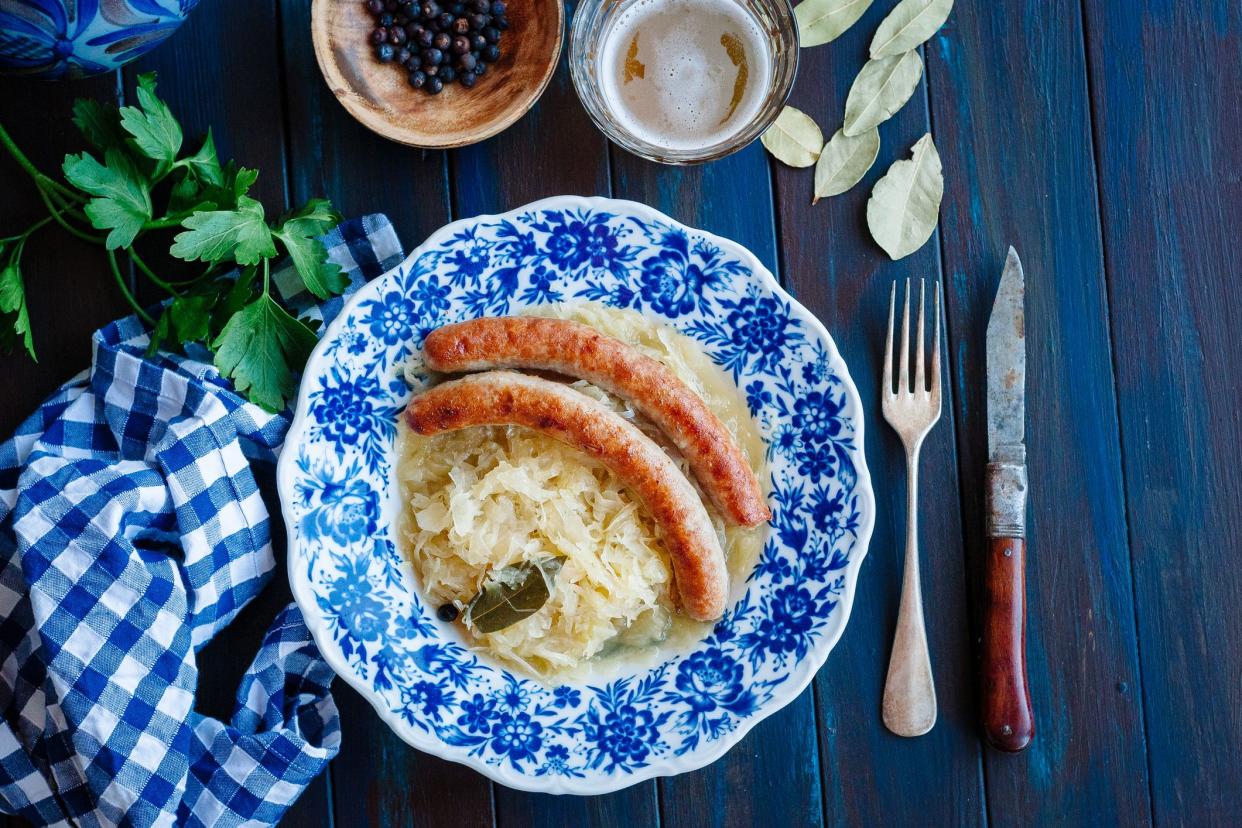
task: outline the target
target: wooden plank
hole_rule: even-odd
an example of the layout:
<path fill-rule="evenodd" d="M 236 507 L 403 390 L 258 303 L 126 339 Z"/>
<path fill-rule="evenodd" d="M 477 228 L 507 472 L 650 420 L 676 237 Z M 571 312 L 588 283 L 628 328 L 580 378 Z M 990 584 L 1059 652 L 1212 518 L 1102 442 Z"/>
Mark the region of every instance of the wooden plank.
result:
<path fill-rule="evenodd" d="M 723 758 L 698 772 L 661 780 L 661 824 L 673 826 L 722 825 L 752 825 L 761 820 L 783 825 L 822 825 L 821 793 L 813 697 L 809 689 L 785 710 L 761 723 Z M 673 167 L 647 162 L 614 147 L 612 154 L 616 196 L 650 204 L 683 223 L 728 237 L 749 248 L 773 273 L 780 274 L 772 209 L 772 190 L 767 158 L 758 142 L 726 159 L 697 167 Z"/>
<path fill-rule="evenodd" d="M 449 153 L 456 217 L 502 212 L 543 197 L 563 194 L 608 195 L 610 191 L 606 143 L 586 115 L 573 92 L 564 56 L 553 80 L 538 105 L 514 126 L 491 140 Z M 649 781 L 605 797 L 555 797 L 517 791 L 495 785 L 496 824 L 511 826 L 619 825 L 632 826 L 653 825 L 657 815 L 656 784 Z"/>
<path fill-rule="evenodd" d="M 310 4 L 293 0 L 280 0 L 285 96 L 289 141 L 290 202 L 298 204 L 315 197 L 327 197 L 347 219 L 374 212 L 387 213 L 407 251 L 414 249 L 425 237 L 451 219 L 445 152 L 417 150 L 387 140 L 367 130 L 341 107 L 320 75 L 309 34 Z"/>
<path fill-rule="evenodd" d="M 327 196 L 347 218 L 383 210 L 390 218 L 408 251 L 451 218 L 444 152 L 422 152 L 387 141 L 365 129 L 341 107 L 319 75 L 309 35 L 310 5 L 304 2 L 280 1 L 289 149 L 290 200 L 297 205 L 312 197 Z M 399 738 L 377 715 L 366 700 L 339 680 L 333 690 L 342 713 L 342 751 L 331 767 L 335 819 L 338 826 L 372 826 L 437 825 L 490 826 L 493 822 L 490 782 L 469 769 L 416 751 Z"/>
<path fill-rule="evenodd" d="M 983 471 L 987 456 L 985 331 L 1006 251 L 1011 243 L 1021 254 L 1027 279 L 1028 387 L 1028 457 L 1031 497 L 1027 563 L 1028 659 L 1037 737 L 1029 749 L 1016 756 L 987 752 L 988 806 L 994 819 L 1141 825 L 1150 820 L 1134 616 L 1100 238 L 1080 18 L 1076 0 L 1028 4 L 1021 15 L 998 6 L 958 5 L 950 24 L 927 48 L 933 119 L 946 173 L 942 244 L 947 271 L 965 533 L 977 623 L 987 549 L 984 540 Z M 1023 59 L 1014 60 L 1014 43 L 1023 43 Z"/>
<path fill-rule="evenodd" d="M 827 824 L 980 824 L 986 820 L 975 711 L 954 440 L 953 393 L 946 394 L 943 420 L 932 430 L 922 451 L 919 515 L 923 594 L 939 707 L 939 721 L 930 734 L 910 741 L 889 734 L 880 720 L 880 706 L 901 586 L 905 516 L 904 454 L 898 439 L 882 418 L 878 393 L 890 287 L 893 279 L 940 277 L 937 238 L 908 258 L 893 264 L 871 240 L 865 224 L 865 205 L 873 184 L 893 160 L 908 157 L 909 148 L 928 128 L 928 110 L 920 92 L 881 129 L 882 147 L 877 163 L 861 184 L 844 194 L 810 206 L 813 173 L 774 165 L 782 259 L 788 284 L 830 330 L 860 392 L 866 414 L 865 448 L 877 503 L 877 520 L 867 560 L 863 564 L 849 627 L 815 682 Z M 840 126 L 848 87 L 865 61 L 870 37 L 892 4 L 875 4 L 853 28 L 832 44 L 803 50 L 799 78 L 791 102 L 815 118 L 829 136 Z"/>
<path fill-rule="evenodd" d="M 70 236 L 58 227 L 49 225 L 32 237 L 21 261 L 39 363 L 33 362 L 20 348 L 9 355 L 0 354 L 0 376 L 4 376 L 4 392 L 0 401 L 0 433 L 6 438 L 58 386 L 89 365 L 92 331 L 128 311 L 114 283 L 101 249 Z M 72 84 L 10 79 L 0 80 L 0 110 L 6 130 L 36 166 L 59 180 L 64 154 L 84 149 L 87 144 L 71 121 L 73 99 L 81 96 L 115 101 L 116 76 L 109 76 Z M 18 233 L 47 214 L 34 185 L 7 153 L 0 152 L 0 178 L 5 196 L 0 199 L 0 237 Z"/>
<path fill-rule="evenodd" d="M 262 201 L 271 217 L 288 208 L 286 173 L 285 123 L 282 108 L 280 43 L 275 0 L 219 0 L 190 17 L 166 44 L 123 70 L 130 99 L 137 74 L 153 70 L 159 74 L 159 92 L 182 123 L 187 147 L 196 147 L 210 127 L 221 159 L 235 158 L 240 165 L 261 171 L 251 194 Z M 238 618 L 221 638 L 200 655 L 200 694 L 230 700 L 250 653 L 255 652 L 275 613 L 291 599 L 285 579 L 277 576 L 255 606 Z M 327 774 L 314 781 L 288 815 L 292 824 L 331 820 L 324 810 L 331 799 Z M 161 296 L 143 289 L 140 293 L 148 302 Z M 155 262 L 177 263 L 161 257 L 152 257 Z M 238 666 L 237 652 L 247 653 Z"/>
<path fill-rule="evenodd" d="M 1208 0 L 1193 4 L 1091 0 L 1084 4 L 1112 328 L 1147 729 L 1154 822 L 1164 824 L 1230 824 L 1242 808 L 1237 747 L 1242 741 L 1242 651 L 1236 644 L 1242 637 L 1242 569 L 1237 565 L 1242 518 L 1242 421 L 1240 417 L 1242 344 L 1236 330 L 1242 314 L 1242 273 L 1236 248 L 1242 236 L 1242 142 L 1242 63 L 1242 6 L 1234 0 Z"/>

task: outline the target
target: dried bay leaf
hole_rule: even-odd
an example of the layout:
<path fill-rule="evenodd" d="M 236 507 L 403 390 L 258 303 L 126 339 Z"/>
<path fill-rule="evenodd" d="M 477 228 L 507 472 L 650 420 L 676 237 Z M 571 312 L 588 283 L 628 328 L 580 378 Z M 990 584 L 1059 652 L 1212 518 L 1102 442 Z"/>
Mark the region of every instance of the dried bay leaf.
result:
<path fill-rule="evenodd" d="M 772 155 L 782 162 L 793 167 L 808 167 L 816 162 L 824 143 L 821 130 L 809 116 L 794 107 L 785 106 L 772 125 L 761 135 L 761 142 Z"/>
<path fill-rule="evenodd" d="M 564 562 L 565 558 L 549 557 L 491 571 L 480 591 L 469 603 L 464 618 L 466 624 L 480 633 L 493 633 L 523 620 L 538 611 L 551 596 L 556 576 Z"/>
<path fill-rule="evenodd" d="M 800 43 L 803 48 L 824 44 L 830 42 L 838 37 L 853 25 L 872 4 L 875 0 L 803 0 L 794 9 L 800 32 Z"/>
<path fill-rule="evenodd" d="M 946 21 L 953 7 L 953 0 L 902 0 L 882 22 L 873 38 L 870 48 L 870 55 L 873 59 L 898 55 L 916 48 L 936 33 Z"/>
<path fill-rule="evenodd" d="M 936 226 L 943 192 L 943 178 L 941 161 L 929 132 L 913 145 L 911 159 L 896 161 L 876 184 L 867 206 L 867 223 L 873 238 L 894 260 L 905 257 L 920 248 L 931 236 Z"/>
<path fill-rule="evenodd" d="M 853 82 L 846 103 L 844 132 L 848 136 L 854 137 L 886 121 L 908 101 L 917 86 L 923 71 L 923 62 L 917 52 L 911 51 L 899 55 L 868 61 Z"/>
<path fill-rule="evenodd" d="M 843 193 L 858 183 L 875 161 L 880 147 L 879 131 L 874 127 L 856 136 L 847 136 L 843 130 L 838 130 L 826 144 L 816 164 L 813 204 L 821 198 Z"/>

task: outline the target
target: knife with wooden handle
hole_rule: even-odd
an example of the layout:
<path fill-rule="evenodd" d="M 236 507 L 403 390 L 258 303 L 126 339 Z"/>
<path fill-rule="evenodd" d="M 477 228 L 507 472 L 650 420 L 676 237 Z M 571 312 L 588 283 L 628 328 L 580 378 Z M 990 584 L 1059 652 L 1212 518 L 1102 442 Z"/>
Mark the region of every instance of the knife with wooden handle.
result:
<path fill-rule="evenodd" d="M 1010 247 L 987 330 L 987 400 L 989 461 L 986 472 L 986 505 L 988 548 L 985 582 L 982 665 L 982 721 L 985 737 L 994 748 L 1011 752 L 1023 750 L 1035 736 L 1025 658 L 1025 579 L 1027 476 L 1024 437 L 1025 401 L 1025 364 L 1024 275 L 1018 254 Z"/>

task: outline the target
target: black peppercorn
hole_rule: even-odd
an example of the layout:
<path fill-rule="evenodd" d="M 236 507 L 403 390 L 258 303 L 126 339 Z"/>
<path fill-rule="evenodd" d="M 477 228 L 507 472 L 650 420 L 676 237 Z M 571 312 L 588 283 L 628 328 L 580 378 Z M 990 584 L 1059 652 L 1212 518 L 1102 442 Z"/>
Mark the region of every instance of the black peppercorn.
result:
<path fill-rule="evenodd" d="M 486 45 L 486 41 L 482 34 L 474 33 L 470 37 L 471 50 L 476 51 L 481 50 Z"/>
<path fill-rule="evenodd" d="M 500 38 L 500 31 L 493 26 L 488 26 L 482 30 L 482 35 L 487 43 L 494 44 L 498 43 Z"/>
<path fill-rule="evenodd" d="M 451 44 L 451 52 L 455 55 L 463 55 L 470 51 L 470 41 L 464 36 L 459 36 L 453 38 Z"/>
<path fill-rule="evenodd" d="M 442 66 L 437 75 L 444 84 L 452 83 L 456 78 L 456 71 L 450 66 Z"/>
<path fill-rule="evenodd" d="M 454 2 L 449 5 L 448 9 L 455 17 L 459 17 L 465 14 L 466 9 L 464 3 L 460 2 Z"/>
<path fill-rule="evenodd" d="M 493 0 L 490 6 L 490 13 L 494 16 L 501 16 L 505 14 L 507 9 L 506 4 L 503 0 Z"/>
<path fill-rule="evenodd" d="M 441 621 L 448 622 L 455 621 L 458 615 L 458 611 L 455 605 L 451 603 L 447 603 L 440 606 L 437 611 L 437 616 Z"/>
<path fill-rule="evenodd" d="M 436 17 L 436 26 L 439 31 L 443 32 L 449 30 L 454 21 L 453 16 L 447 12 L 443 12 Z"/>
<path fill-rule="evenodd" d="M 384 13 L 378 17 L 378 22 L 381 27 L 391 27 L 394 23 L 394 18 L 392 14 Z"/>
<path fill-rule="evenodd" d="M 481 76 L 485 74 L 487 69 L 487 63 L 480 60 L 476 66 L 473 73 L 477 76 Z"/>
<path fill-rule="evenodd" d="M 428 0 L 421 4 L 419 11 L 421 17 L 427 19 L 431 19 L 437 16 L 441 10 L 438 4 L 432 0 Z"/>
<path fill-rule="evenodd" d="M 439 66 L 443 60 L 443 54 L 440 50 L 433 47 L 433 48 L 424 49 L 421 54 L 422 61 L 422 65 L 425 69 L 432 67 Z"/>
<path fill-rule="evenodd" d="M 498 45 L 490 44 L 482 50 L 481 55 L 484 61 L 490 63 L 496 62 L 500 56 L 500 51 Z"/>
<path fill-rule="evenodd" d="M 394 58 L 397 63 L 404 66 L 406 64 L 411 60 L 412 55 L 408 48 L 398 48 Z"/>
<path fill-rule="evenodd" d="M 369 12 L 374 15 L 380 15 L 384 10 L 384 4 L 383 0 L 366 0 L 365 5 Z"/>
<path fill-rule="evenodd" d="M 432 77 L 428 79 L 425 89 L 432 95 L 439 94 L 443 88 L 443 82 L 437 77 Z"/>
<path fill-rule="evenodd" d="M 475 13 L 468 16 L 468 18 L 470 29 L 477 31 L 482 29 L 490 23 L 490 16 Z"/>
<path fill-rule="evenodd" d="M 435 36 L 432 46 L 442 51 L 446 51 L 449 49 L 452 40 L 450 35 L 446 33 L 440 33 Z"/>
<path fill-rule="evenodd" d="M 477 75 L 472 72 L 465 72 L 459 76 L 458 81 L 463 87 L 468 89 L 473 87 L 477 80 Z"/>
<path fill-rule="evenodd" d="M 428 29 L 424 29 L 416 35 L 415 41 L 420 48 L 430 48 L 433 44 L 435 34 Z"/>
<path fill-rule="evenodd" d="M 410 86 L 417 89 L 423 87 L 427 80 L 426 73 L 416 70 L 409 73 L 408 78 L 408 82 Z"/>
<path fill-rule="evenodd" d="M 464 72 L 472 72 L 477 64 L 477 59 L 473 54 L 465 53 L 458 58 L 458 67 Z"/>
<path fill-rule="evenodd" d="M 394 26 L 388 30 L 388 41 L 395 46 L 401 46 L 406 42 L 407 36 L 403 28 L 397 27 Z"/>
<path fill-rule="evenodd" d="M 395 49 L 391 44 L 385 43 L 376 47 L 376 55 L 379 61 L 385 63 L 391 62 L 395 56 Z"/>
<path fill-rule="evenodd" d="M 491 4 L 490 0 L 469 0 L 468 6 L 471 11 L 478 13 L 486 13 L 490 8 Z"/>
<path fill-rule="evenodd" d="M 507 17 L 501 16 L 494 19 L 493 24 L 499 31 L 504 31 L 508 29 L 510 24 Z"/>
<path fill-rule="evenodd" d="M 454 33 L 460 35 L 466 35 L 469 31 L 469 21 L 463 17 L 459 17 L 454 20 L 451 30 Z"/>
<path fill-rule="evenodd" d="M 377 46 L 380 44 L 385 42 L 387 38 L 387 31 L 382 28 L 375 28 L 370 34 L 370 40 L 372 44 Z"/>

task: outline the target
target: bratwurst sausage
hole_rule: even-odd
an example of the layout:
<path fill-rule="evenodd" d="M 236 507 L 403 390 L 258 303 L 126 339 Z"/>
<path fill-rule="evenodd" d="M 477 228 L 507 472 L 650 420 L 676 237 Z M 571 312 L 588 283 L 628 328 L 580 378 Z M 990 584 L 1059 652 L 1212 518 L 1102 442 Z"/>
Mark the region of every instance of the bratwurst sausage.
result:
<path fill-rule="evenodd" d="M 722 616 L 729 585 L 724 553 L 705 508 L 695 489 L 663 450 L 635 426 L 593 399 L 563 384 L 515 372 L 493 371 L 468 376 L 432 387 L 412 398 L 405 412 L 406 423 L 417 433 L 426 436 L 473 426 L 513 424 L 535 430 L 578 449 L 606 465 L 632 491 L 654 519 L 670 557 L 682 608 L 694 619 L 708 621 Z"/>
<path fill-rule="evenodd" d="M 750 527 L 766 522 L 771 515 L 757 478 L 730 432 L 701 399 L 667 367 L 617 339 L 605 335 L 587 325 L 568 320 L 533 317 L 482 318 L 445 326 L 427 334 L 424 345 L 425 362 L 433 370 L 443 372 L 473 371 L 504 367 L 547 370 L 582 379 L 624 398 L 668 435 L 689 463 L 700 485 L 728 521 Z"/>

